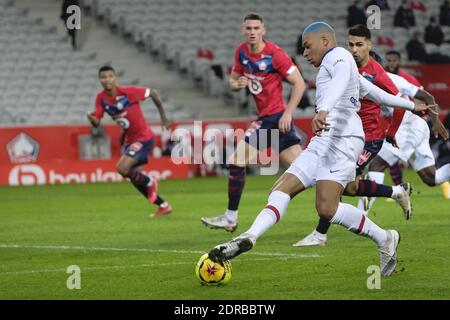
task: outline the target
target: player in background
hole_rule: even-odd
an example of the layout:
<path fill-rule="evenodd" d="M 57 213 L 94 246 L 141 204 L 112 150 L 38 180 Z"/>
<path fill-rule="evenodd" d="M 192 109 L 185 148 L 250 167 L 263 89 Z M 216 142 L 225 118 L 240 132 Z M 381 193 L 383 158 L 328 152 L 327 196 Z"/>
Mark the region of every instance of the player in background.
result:
<path fill-rule="evenodd" d="M 301 152 L 300 140 L 295 133 L 292 117 L 292 113 L 299 103 L 305 89 L 305 83 L 298 69 L 294 64 L 288 54 L 274 43 L 265 39 L 266 30 L 263 18 L 256 13 L 250 13 L 243 18 L 242 33 L 246 40 L 235 49 L 235 61 L 229 80 L 229 86 L 232 91 L 237 91 L 248 88 L 256 102 L 258 117 L 252 124 L 252 128 L 247 131 L 243 140 L 238 143 L 236 150 L 229 159 L 228 206 L 225 214 L 215 217 L 202 217 L 201 222 L 211 228 L 218 228 L 233 232 L 238 226 L 238 207 L 245 183 L 246 167 L 257 156 L 260 140 L 265 137 L 260 131 L 264 129 L 268 130 L 267 136 L 270 136 L 270 130 L 279 130 L 279 151 L 279 157 L 281 165 L 288 167 Z M 293 86 L 291 95 L 287 104 L 283 101 L 282 90 L 282 82 L 284 78 Z M 256 145 L 251 145 L 256 140 Z"/>
<path fill-rule="evenodd" d="M 430 130 L 426 121 L 422 118 L 413 113 L 407 112 L 396 135 L 396 139 L 399 144 L 399 148 L 393 148 L 390 144 L 385 144 L 369 166 L 370 171 L 376 173 L 377 182 L 382 183 L 384 179 L 384 170 L 401 160 L 405 162 L 409 162 L 414 170 L 418 173 L 423 182 L 430 186 L 435 186 L 450 181 L 450 164 L 446 164 L 437 170 L 435 166 L 435 160 L 429 144 Z M 427 92 L 398 75 L 387 73 L 399 89 L 402 95 L 411 98 L 434 101 L 434 98 Z M 436 137 L 441 136 L 444 140 L 448 140 L 449 134 L 437 115 L 430 113 L 432 124 L 432 132 Z M 375 203 L 376 198 L 372 198 L 369 209 Z"/>
<path fill-rule="evenodd" d="M 148 154 L 152 149 L 154 145 L 154 133 L 146 122 L 139 103 L 150 97 L 155 104 L 160 114 L 161 122 L 164 127 L 168 128 L 169 122 L 166 117 L 163 107 L 158 94 L 154 89 L 143 87 L 119 86 L 116 83 L 116 74 L 114 69 L 110 66 L 104 66 L 99 69 L 98 75 L 100 83 L 103 88 L 96 96 L 95 107 L 95 111 L 87 114 L 87 118 L 94 127 L 98 127 L 105 112 L 118 124 L 121 126 L 125 133 L 125 144 L 123 147 L 123 153 L 116 166 L 117 171 L 124 177 L 129 178 L 131 182 L 136 188 L 149 202 L 158 206 L 158 209 L 150 216 L 155 217 L 160 217 L 170 213 L 172 209 L 171 205 L 161 198 L 157 193 L 158 183 L 157 179 L 146 175 L 140 171 L 139 167 L 147 163 L 148 159 Z"/>
<path fill-rule="evenodd" d="M 375 183 L 369 171 L 367 180 L 360 179 L 366 167 L 381 149 L 385 136 L 384 130 L 381 124 L 381 106 L 375 102 L 367 99 L 361 99 L 361 107 L 358 113 L 362 121 L 365 137 L 365 144 L 364 149 L 358 159 L 356 167 L 357 179 L 345 188 L 344 195 L 351 196 L 370 197 L 383 197 L 392 198 L 396 200 L 402 208 L 405 216 L 409 216 L 412 211 L 410 198 L 411 190 L 411 185 L 408 183 L 393 187 Z M 386 73 L 383 67 L 370 56 L 370 51 L 372 50 L 371 33 L 369 29 L 363 25 L 356 25 L 348 30 L 348 50 L 352 55 L 358 67 L 359 74 L 383 90 L 394 95 L 398 95 L 398 90 Z M 319 223 L 313 232 L 293 245 L 298 247 L 309 246 L 325 245 L 326 241 L 326 237 L 330 224 L 326 219 L 319 219 Z M 386 134 L 386 141 L 395 145 L 395 134 L 399 127 L 405 111 L 401 109 L 395 109 L 390 127 Z M 364 204 L 361 197 L 357 208 L 364 209 Z"/>
<path fill-rule="evenodd" d="M 427 102 L 429 104 L 434 104 L 434 97 L 422 88 L 423 87 L 415 77 L 407 72 L 401 68 L 401 56 L 400 52 L 393 50 L 387 52 L 385 56 L 386 60 L 385 70 L 390 73 L 395 74 L 403 78 L 412 84 L 420 88 L 416 95 L 417 98 Z M 390 170 L 390 174 L 395 185 L 403 184 L 403 177 L 402 170 L 398 162 L 389 168 Z M 450 199 L 450 182 L 445 182 L 441 184 L 441 185 L 445 199 Z M 436 131 L 433 127 L 436 125 L 433 123 L 432 132 L 437 139 Z"/>
<path fill-rule="evenodd" d="M 316 114 L 312 122 L 313 129 L 317 136 L 313 138 L 307 147 L 274 185 L 266 206 L 259 214 L 249 230 L 230 241 L 216 246 L 209 253 L 209 257 L 215 261 L 229 260 L 252 248 L 260 236 L 282 218 L 292 198 L 309 187 L 316 185 L 316 208 L 320 217 L 330 223 L 340 225 L 357 234 L 371 238 L 379 247 L 381 275 L 390 276 L 395 270 L 397 258 L 397 247 L 401 238 L 396 230 L 384 230 L 366 217 L 363 211 L 349 204 L 340 203 L 340 198 L 347 184 L 355 180 L 355 163 L 363 150 L 365 136 L 361 120 L 357 113 L 360 107 L 359 101 L 360 93 L 358 68 L 351 54 L 343 48 L 337 46 L 334 29 L 324 22 L 315 22 L 306 27 L 302 35 L 305 59 L 319 69 L 316 80 Z"/>

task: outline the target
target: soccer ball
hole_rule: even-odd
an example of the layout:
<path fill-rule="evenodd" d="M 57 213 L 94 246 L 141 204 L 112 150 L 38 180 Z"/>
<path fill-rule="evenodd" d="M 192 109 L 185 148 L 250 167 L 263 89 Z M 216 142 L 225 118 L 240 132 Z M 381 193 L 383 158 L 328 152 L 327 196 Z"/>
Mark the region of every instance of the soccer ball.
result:
<path fill-rule="evenodd" d="M 224 261 L 224 263 L 218 263 L 213 261 L 208 257 L 208 253 L 201 256 L 195 267 L 195 272 L 197 277 L 203 285 L 219 285 L 226 284 L 230 281 L 232 273 L 231 262 L 229 261 Z"/>

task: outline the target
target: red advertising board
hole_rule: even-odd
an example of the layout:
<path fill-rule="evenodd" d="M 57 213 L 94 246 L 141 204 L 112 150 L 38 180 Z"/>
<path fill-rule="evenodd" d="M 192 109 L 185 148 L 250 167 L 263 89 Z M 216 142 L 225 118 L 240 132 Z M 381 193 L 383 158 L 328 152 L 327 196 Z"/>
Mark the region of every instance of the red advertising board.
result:
<path fill-rule="evenodd" d="M 424 89 L 428 91 L 435 97 L 437 102 L 442 109 L 450 109 L 450 64 L 425 64 L 421 65 L 416 65 L 406 66 L 403 68 L 417 78 L 424 88 Z"/>
<path fill-rule="evenodd" d="M 60 126 L 0 128 L 0 185 L 20 185 L 70 183 L 88 183 L 118 181 L 124 180 L 115 170 L 115 166 L 121 154 L 120 138 L 121 130 L 117 125 L 105 125 L 105 134 L 111 138 L 111 159 L 105 160 L 80 160 L 79 153 L 79 135 L 90 135 L 90 126 Z M 202 149 L 209 129 L 214 129 L 223 132 L 229 129 L 242 129 L 242 133 L 248 128 L 250 121 L 243 120 L 237 121 L 218 120 L 205 122 L 199 121 L 190 121 L 174 123 L 171 128 L 172 134 L 178 129 L 183 129 L 191 135 L 196 159 L 200 154 L 200 162 L 193 161 L 193 165 L 185 163 L 177 164 L 172 161 L 171 157 L 159 157 L 160 151 L 155 153 L 143 170 L 164 179 L 187 178 L 199 173 L 199 165 L 202 159 L 202 153 L 195 149 L 195 143 Z M 152 128 L 156 134 L 155 141 L 156 148 L 161 148 L 170 138 L 170 133 L 162 133 L 159 124 L 151 124 Z M 311 119 L 297 119 L 294 123 L 311 137 Z"/>
<path fill-rule="evenodd" d="M 116 172 L 115 168 L 117 160 L 98 160 L 70 161 L 25 163 L 13 165 L 0 165 L 0 185 L 9 185 L 11 186 L 24 185 L 65 184 L 70 183 L 87 183 L 118 182 L 124 180 L 122 176 Z M 170 157 L 161 157 L 151 162 L 151 164 L 144 167 L 142 172 L 160 179 L 169 179 L 186 178 L 191 176 L 191 166 L 184 164 L 176 165 L 171 161 Z"/>

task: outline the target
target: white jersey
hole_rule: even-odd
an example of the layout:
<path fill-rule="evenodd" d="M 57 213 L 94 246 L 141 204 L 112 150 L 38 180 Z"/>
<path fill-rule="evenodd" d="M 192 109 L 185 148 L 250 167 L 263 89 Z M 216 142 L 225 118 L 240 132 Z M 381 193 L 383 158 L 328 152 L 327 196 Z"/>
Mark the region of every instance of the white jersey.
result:
<path fill-rule="evenodd" d="M 361 120 L 357 113 L 360 109 L 359 96 L 359 73 L 355 62 L 351 54 L 345 49 L 341 47 L 335 47 L 327 52 L 323 58 L 316 79 L 316 111 L 329 111 L 326 120 L 330 126 L 330 130 L 322 134 L 322 136 L 334 136 L 341 137 L 346 136 L 365 137 Z"/>
<path fill-rule="evenodd" d="M 412 84 L 402 77 L 388 72 L 388 75 L 401 94 L 405 98 L 414 98 L 420 88 Z M 402 126 L 409 124 L 411 124 L 421 118 L 411 112 L 407 111 L 404 115 L 401 125 Z M 392 108 L 387 107 L 391 115 L 393 111 Z M 400 131 L 400 126 L 399 129 Z"/>

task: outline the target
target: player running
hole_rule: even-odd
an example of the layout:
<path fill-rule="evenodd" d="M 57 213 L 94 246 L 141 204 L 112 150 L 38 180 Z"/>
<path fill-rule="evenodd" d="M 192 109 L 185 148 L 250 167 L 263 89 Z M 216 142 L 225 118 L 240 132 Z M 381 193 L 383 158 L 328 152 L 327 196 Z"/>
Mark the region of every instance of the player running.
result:
<path fill-rule="evenodd" d="M 261 130 L 267 130 L 267 136 L 271 136 L 271 130 L 279 130 L 278 150 L 280 163 L 287 168 L 301 152 L 300 141 L 295 132 L 292 117 L 292 113 L 300 101 L 305 89 L 305 83 L 299 71 L 289 56 L 280 47 L 264 38 L 266 31 L 264 22 L 262 17 L 256 13 L 250 13 L 244 17 L 242 32 L 246 40 L 235 49 L 235 61 L 229 80 L 229 86 L 232 91 L 237 91 L 248 88 L 256 102 L 258 116 L 257 120 L 252 123 L 252 127 L 247 131 L 243 140 L 238 143 L 236 150 L 229 159 L 228 206 L 225 214 L 215 217 L 202 217 L 201 222 L 211 228 L 217 228 L 232 232 L 238 227 L 238 207 L 244 187 L 246 174 L 246 166 L 257 156 L 261 141 L 265 136 Z M 293 87 L 290 99 L 287 104 L 283 101 L 282 90 L 282 83 L 283 79 L 287 80 Z M 270 140 L 264 145 L 270 148 Z"/>
<path fill-rule="evenodd" d="M 381 183 L 384 179 L 384 170 L 401 160 L 405 162 L 409 162 L 414 170 L 418 173 L 423 182 L 430 186 L 435 186 L 450 181 L 450 164 L 446 164 L 437 170 L 435 166 L 435 160 L 429 144 L 430 130 L 426 121 L 422 118 L 410 112 L 407 112 L 396 135 L 396 139 L 399 144 L 399 148 L 395 148 L 388 144 L 384 144 L 380 151 L 369 166 L 369 170 L 376 173 L 377 182 Z M 390 77 L 403 95 L 410 98 L 424 99 L 423 97 L 428 93 L 398 75 L 389 73 Z M 445 127 L 436 115 L 430 113 L 432 124 L 432 131 L 436 138 L 439 134 L 444 140 L 448 140 L 449 134 Z M 372 197 L 368 210 L 372 206 L 376 199 Z"/>
<path fill-rule="evenodd" d="M 166 117 L 163 107 L 158 94 L 154 89 L 143 87 L 116 86 L 116 71 L 110 66 L 104 66 L 99 69 L 99 81 L 103 88 L 96 96 L 95 111 L 87 114 L 87 118 L 94 127 L 98 127 L 105 112 L 114 119 L 114 121 L 122 127 L 125 133 L 125 144 L 123 148 L 123 153 L 116 166 L 117 171 L 124 177 L 129 178 L 131 182 L 148 201 L 158 206 L 158 208 L 150 217 L 160 217 L 169 214 L 172 210 L 171 205 L 162 199 L 157 193 L 158 183 L 157 179 L 146 175 L 140 171 L 139 166 L 147 163 L 148 159 L 148 154 L 153 149 L 154 143 L 154 133 L 145 121 L 139 102 L 151 97 L 157 108 L 160 114 L 161 122 L 164 127 L 168 128 L 169 122 Z"/>
<path fill-rule="evenodd" d="M 250 229 L 236 238 L 226 243 L 218 245 L 209 252 L 209 257 L 215 261 L 229 260 L 252 248 L 261 235 L 282 218 L 291 199 L 307 188 L 316 185 L 316 209 L 321 218 L 333 224 L 338 224 L 357 234 L 369 237 L 376 242 L 380 253 L 380 267 L 382 275 L 389 276 L 394 272 L 397 260 L 397 247 L 401 238 L 396 230 L 384 230 L 365 216 L 364 212 L 349 204 L 340 203 L 340 198 L 347 184 L 355 180 L 355 164 L 364 147 L 364 134 L 362 122 L 357 113 L 360 106 L 358 99 L 360 95 L 358 69 L 352 56 L 345 48 L 337 47 L 334 29 L 324 22 L 315 22 L 306 27 L 302 35 L 305 59 L 319 69 L 316 80 L 316 114 L 312 121 L 313 129 L 317 136 L 313 138 L 307 147 L 275 184 L 269 197 L 267 206 L 260 212 Z"/>
<path fill-rule="evenodd" d="M 393 50 L 387 52 L 385 56 L 386 60 L 385 71 L 395 74 L 403 78 L 412 84 L 420 88 L 416 94 L 416 98 L 420 99 L 424 101 L 428 104 L 434 104 L 434 97 L 422 88 L 423 87 L 417 79 L 412 75 L 407 72 L 401 68 L 401 56 L 400 52 Z M 395 185 L 403 184 L 403 174 L 398 162 L 390 167 L 390 174 Z M 444 182 L 441 186 L 443 190 L 444 198 L 449 199 L 450 197 L 450 182 Z M 438 128 L 437 129 L 433 123 L 432 132 L 437 139 L 438 135 L 437 133 Z M 370 165 L 369 168 L 370 171 Z"/>
<path fill-rule="evenodd" d="M 374 178 L 369 175 L 367 180 L 359 180 L 366 167 L 381 149 L 385 136 L 384 130 L 381 119 L 381 105 L 368 99 L 361 99 L 361 108 L 358 113 L 362 121 L 365 137 L 365 144 L 364 149 L 358 159 L 356 167 L 357 175 L 357 179 L 345 188 L 344 195 L 350 196 L 371 197 L 385 197 L 394 199 L 401 206 L 405 216 L 410 217 L 412 210 L 410 198 L 411 190 L 411 185 L 407 183 L 392 187 L 373 182 Z M 370 30 L 364 25 L 356 25 L 348 30 L 348 50 L 352 55 L 358 67 L 358 72 L 365 78 L 372 83 L 385 91 L 394 95 L 399 94 L 398 90 L 388 76 L 382 66 L 373 59 L 369 54 L 372 49 L 371 34 Z M 319 223 L 314 231 L 303 239 L 292 245 L 297 247 L 308 246 L 325 245 L 326 241 L 326 237 L 330 224 L 326 219 L 319 219 Z M 395 109 L 390 127 L 386 134 L 386 141 L 395 145 L 395 134 L 399 127 L 405 111 L 400 109 Z M 358 208 L 363 209 L 364 205 L 360 198 Z"/>

